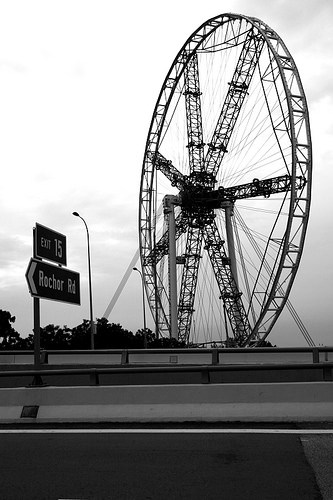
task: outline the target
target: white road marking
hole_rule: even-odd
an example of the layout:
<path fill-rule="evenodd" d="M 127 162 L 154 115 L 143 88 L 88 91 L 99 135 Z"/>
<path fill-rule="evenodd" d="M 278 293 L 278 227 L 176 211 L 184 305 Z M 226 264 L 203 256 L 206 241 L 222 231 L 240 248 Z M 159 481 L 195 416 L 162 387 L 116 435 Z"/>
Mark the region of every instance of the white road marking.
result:
<path fill-rule="evenodd" d="M 174 429 L 168 428 L 161 429 L 147 428 L 139 428 L 99 429 L 43 429 L 21 429 L 0 429 L 0 434 L 294 434 L 298 435 L 313 434 L 333 434 L 333 429 L 272 429 L 238 428 L 226 429 L 214 428 L 204 429 L 186 428 L 182 429 L 178 428 Z"/>

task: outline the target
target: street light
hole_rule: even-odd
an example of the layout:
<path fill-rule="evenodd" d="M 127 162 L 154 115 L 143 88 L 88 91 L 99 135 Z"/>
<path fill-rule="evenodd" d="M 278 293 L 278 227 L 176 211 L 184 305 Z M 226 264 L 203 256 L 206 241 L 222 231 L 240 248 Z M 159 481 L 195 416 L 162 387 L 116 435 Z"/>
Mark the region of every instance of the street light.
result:
<path fill-rule="evenodd" d="M 90 309 L 90 316 L 91 336 L 91 349 L 94 350 L 94 327 L 93 310 L 92 289 L 91 271 L 90 252 L 90 244 L 88 227 L 84 218 L 80 216 L 78 212 L 73 212 L 73 215 L 80 218 L 83 221 L 86 228 L 87 236 L 88 258 L 88 263 L 89 283 L 89 287 Z"/>
<path fill-rule="evenodd" d="M 133 270 L 138 272 L 140 274 L 142 287 L 142 297 L 143 313 L 144 331 L 144 347 L 147 348 L 146 328 L 146 319 L 145 302 L 144 283 L 143 277 L 142 273 L 138 268 L 134 267 Z"/>

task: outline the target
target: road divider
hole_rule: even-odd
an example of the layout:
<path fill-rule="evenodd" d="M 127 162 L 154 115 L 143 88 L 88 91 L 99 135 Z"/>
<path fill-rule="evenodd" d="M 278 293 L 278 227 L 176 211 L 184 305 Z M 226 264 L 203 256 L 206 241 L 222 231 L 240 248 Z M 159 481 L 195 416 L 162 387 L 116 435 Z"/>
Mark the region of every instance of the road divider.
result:
<path fill-rule="evenodd" d="M 69 422 L 151 422 L 177 422 L 196 421 L 200 422 L 222 421 L 265 421 L 276 422 L 333 421 L 333 398 L 332 383 L 318 382 L 302 382 L 298 383 L 254 384 L 223 384 L 205 385 L 197 384 L 146 386 L 52 387 L 44 387 L 0 389 L 0 423 Z"/>

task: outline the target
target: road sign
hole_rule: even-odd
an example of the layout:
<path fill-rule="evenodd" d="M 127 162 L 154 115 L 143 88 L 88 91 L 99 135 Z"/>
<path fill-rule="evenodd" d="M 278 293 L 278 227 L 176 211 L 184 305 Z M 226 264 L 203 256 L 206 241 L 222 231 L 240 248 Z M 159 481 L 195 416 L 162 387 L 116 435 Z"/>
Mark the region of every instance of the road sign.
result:
<path fill-rule="evenodd" d="M 35 259 L 31 259 L 26 272 L 26 277 L 30 292 L 33 297 L 36 297 L 80 305 L 80 277 L 79 273 Z"/>
<path fill-rule="evenodd" d="M 43 258 L 66 266 L 66 259 L 67 261 L 66 252 L 66 236 L 42 225 L 36 223 L 36 227 L 34 232 L 35 238 L 35 257 Z"/>

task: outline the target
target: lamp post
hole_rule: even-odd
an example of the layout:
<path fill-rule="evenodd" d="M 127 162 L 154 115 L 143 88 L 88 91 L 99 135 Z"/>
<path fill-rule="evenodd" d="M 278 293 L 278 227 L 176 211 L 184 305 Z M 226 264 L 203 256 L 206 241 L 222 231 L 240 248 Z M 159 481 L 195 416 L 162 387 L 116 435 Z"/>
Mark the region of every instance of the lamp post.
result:
<path fill-rule="evenodd" d="M 145 301 L 144 286 L 144 282 L 142 273 L 138 268 L 134 267 L 133 270 L 138 272 L 140 274 L 142 287 L 142 298 L 143 314 L 144 332 L 144 347 L 147 348 L 146 328 L 146 320 Z"/>
<path fill-rule="evenodd" d="M 87 234 L 88 259 L 88 266 L 89 284 L 89 288 L 90 310 L 90 316 L 91 336 L 91 349 L 94 350 L 94 327 L 93 310 L 92 289 L 91 269 L 90 254 L 90 243 L 88 227 L 84 218 L 80 216 L 78 212 L 73 212 L 73 215 L 80 218 L 83 222 L 85 226 Z"/>

